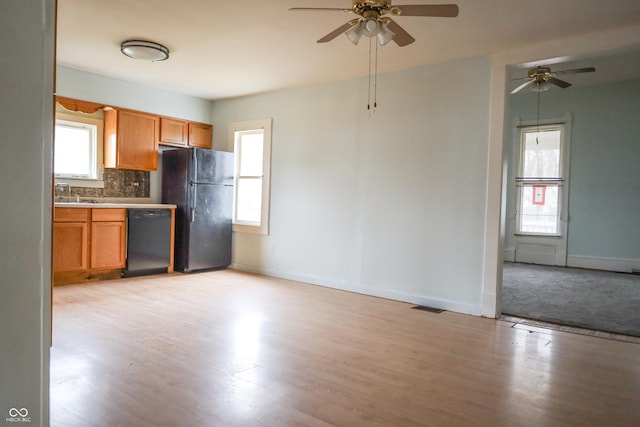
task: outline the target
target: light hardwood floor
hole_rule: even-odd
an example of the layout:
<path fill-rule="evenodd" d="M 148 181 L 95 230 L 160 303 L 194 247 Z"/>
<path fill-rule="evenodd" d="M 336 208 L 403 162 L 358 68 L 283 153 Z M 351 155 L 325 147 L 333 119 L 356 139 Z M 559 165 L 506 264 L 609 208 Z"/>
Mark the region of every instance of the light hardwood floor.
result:
<path fill-rule="evenodd" d="M 177 274 L 55 287 L 53 294 L 53 346 L 51 350 L 51 425 L 56 427 L 95 426 L 413 426 L 640 426 L 640 344 L 537 328 L 529 331 L 509 322 L 445 312 L 439 314 L 411 309 L 412 305 L 325 288 L 228 270 L 189 275 Z"/>

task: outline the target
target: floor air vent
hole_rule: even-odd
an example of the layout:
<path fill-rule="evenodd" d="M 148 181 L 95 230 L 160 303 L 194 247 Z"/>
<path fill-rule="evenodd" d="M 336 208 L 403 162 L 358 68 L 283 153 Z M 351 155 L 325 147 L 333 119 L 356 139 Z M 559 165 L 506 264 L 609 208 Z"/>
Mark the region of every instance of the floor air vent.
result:
<path fill-rule="evenodd" d="M 445 311 L 446 310 L 431 307 L 425 306 L 417 305 L 410 308 L 414 309 L 424 311 L 432 313 L 439 314 Z"/>

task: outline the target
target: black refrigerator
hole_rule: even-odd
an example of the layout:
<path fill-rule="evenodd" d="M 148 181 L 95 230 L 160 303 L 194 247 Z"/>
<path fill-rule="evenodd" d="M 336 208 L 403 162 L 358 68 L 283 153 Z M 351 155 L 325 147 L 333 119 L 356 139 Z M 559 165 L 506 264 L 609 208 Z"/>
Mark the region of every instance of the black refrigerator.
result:
<path fill-rule="evenodd" d="M 176 271 L 187 272 L 225 268 L 231 264 L 232 248 L 232 225 L 234 153 L 194 148 L 163 151 L 162 156 L 162 203 L 177 204 L 176 215 L 174 266 Z"/>

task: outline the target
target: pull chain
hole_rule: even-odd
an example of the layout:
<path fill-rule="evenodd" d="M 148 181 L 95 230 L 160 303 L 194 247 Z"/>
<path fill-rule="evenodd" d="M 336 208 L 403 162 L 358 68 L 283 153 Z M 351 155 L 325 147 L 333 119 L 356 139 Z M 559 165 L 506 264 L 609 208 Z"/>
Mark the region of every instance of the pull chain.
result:
<path fill-rule="evenodd" d="M 536 144 L 540 143 L 539 142 L 539 138 L 538 140 L 539 134 L 540 113 L 540 98 L 541 86 L 539 82 L 538 84 L 537 99 L 537 111 L 536 132 Z"/>
<path fill-rule="evenodd" d="M 371 117 L 371 112 L 375 113 L 377 106 L 377 69 L 378 45 L 376 41 L 374 41 L 374 37 L 369 37 L 369 65 L 368 88 L 368 103 L 367 108 L 369 112 L 369 117 Z M 372 87 L 373 89 L 373 109 L 371 105 L 372 95 Z M 375 42 L 375 52 L 373 52 L 372 46 Z M 373 84 L 372 81 L 372 67 L 373 69 Z"/>
<path fill-rule="evenodd" d="M 369 54 L 368 61 L 369 59 L 368 70 L 368 101 L 367 108 L 369 112 L 369 116 L 371 116 L 371 71 L 372 53 L 371 38 L 369 38 Z"/>
<path fill-rule="evenodd" d="M 378 44 L 374 39 L 372 36 L 373 43 L 375 44 L 375 58 L 374 79 L 374 112 L 377 107 L 377 86 L 378 64 Z"/>

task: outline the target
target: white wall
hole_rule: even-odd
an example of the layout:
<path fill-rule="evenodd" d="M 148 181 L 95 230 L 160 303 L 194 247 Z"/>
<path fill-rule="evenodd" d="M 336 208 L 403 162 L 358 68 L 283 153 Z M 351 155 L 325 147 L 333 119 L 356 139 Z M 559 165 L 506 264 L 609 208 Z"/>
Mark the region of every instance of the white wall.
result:
<path fill-rule="evenodd" d="M 0 144 L 2 151 L 0 158 L 0 181 L 2 185 L 2 207 L 0 215 L 0 287 L 2 294 L 0 298 L 0 423 L 11 417 L 12 408 L 27 410 L 29 423 L 23 425 L 48 426 L 48 387 L 51 245 L 51 159 L 53 116 L 53 95 L 54 1 L 36 1 L 0 1 L 0 90 L 3 98 L 0 117 Z"/>
<path fill-rule="evenodd" d="M 68 97 L 147 112 L 205 123 L 210 123 L 211 113 L 211 101 L 149 87 L 62 66 L 56 66 L 56 94 L 61 96 Z"/>
<path fill-rule="evenodd" d="M 230 122 L 273 117 L 272 162 L 271 235 L 263 236 L 235 233 L 234 264 L 236 268 L 473 314 L 480 314 L 484 241 L 490 68 L 488 58 L 473 58 L 460 61 L 381 75 L 378 81 L 378 110 L 369 118 L 367 110 L 367 79 L 362 79 L 218 102 L 213 104 L 214 146 L 226 150 L 227 127 Z"/>

